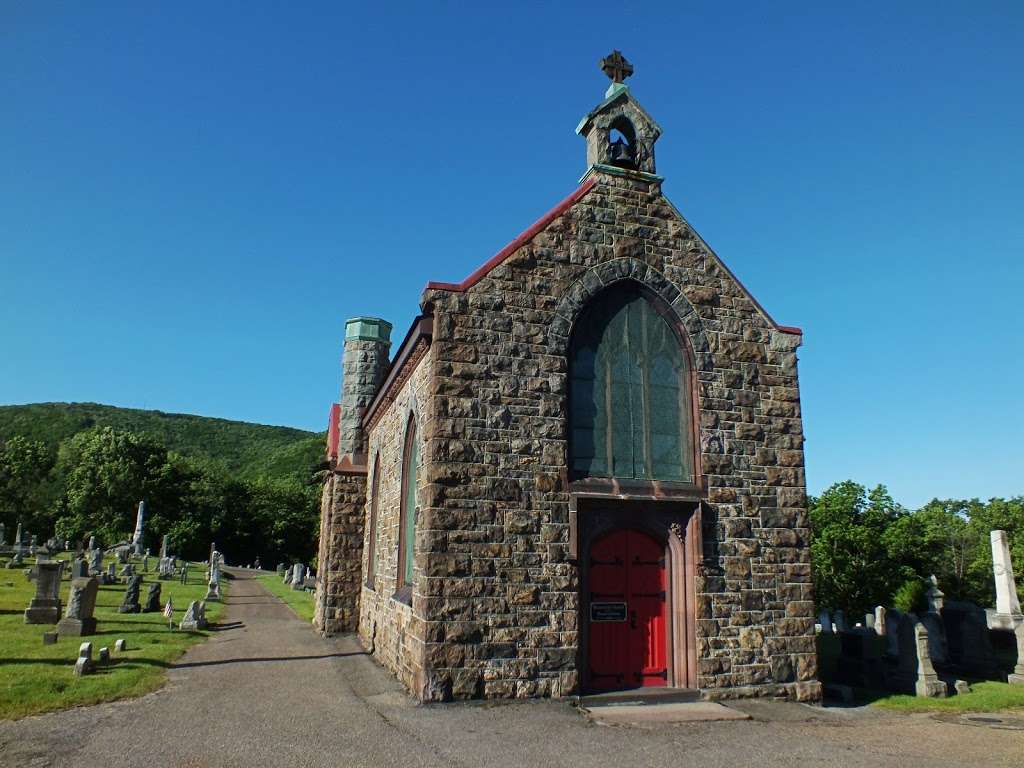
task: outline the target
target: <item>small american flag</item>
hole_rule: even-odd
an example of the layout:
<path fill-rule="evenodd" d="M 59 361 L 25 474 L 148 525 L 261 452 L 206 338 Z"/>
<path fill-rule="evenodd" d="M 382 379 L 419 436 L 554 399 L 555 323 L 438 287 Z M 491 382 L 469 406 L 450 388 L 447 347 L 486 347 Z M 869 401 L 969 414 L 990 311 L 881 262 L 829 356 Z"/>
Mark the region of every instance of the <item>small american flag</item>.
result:
<path fill-rule="evenodd" d="M 172 599 L 173 598 L 169 597 L 167 602 L 163 611 L 163 616 L 170 620 L 173 616 L 173 604 Z"/>

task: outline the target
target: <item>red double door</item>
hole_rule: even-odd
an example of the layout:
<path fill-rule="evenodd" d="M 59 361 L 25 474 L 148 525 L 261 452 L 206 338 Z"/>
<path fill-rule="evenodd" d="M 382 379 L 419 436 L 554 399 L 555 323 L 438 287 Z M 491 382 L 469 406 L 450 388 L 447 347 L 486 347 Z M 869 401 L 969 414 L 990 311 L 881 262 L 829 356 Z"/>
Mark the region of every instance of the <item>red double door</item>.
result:
<path fill-rule="evenodd" d="M 667 583 L 664 545 L 640 531 L 620 530 L 604 536 L 591 546 L 589 566 L 589 643 L 590 687 L 596 690 L 610 690 L 667 685 Z"/>

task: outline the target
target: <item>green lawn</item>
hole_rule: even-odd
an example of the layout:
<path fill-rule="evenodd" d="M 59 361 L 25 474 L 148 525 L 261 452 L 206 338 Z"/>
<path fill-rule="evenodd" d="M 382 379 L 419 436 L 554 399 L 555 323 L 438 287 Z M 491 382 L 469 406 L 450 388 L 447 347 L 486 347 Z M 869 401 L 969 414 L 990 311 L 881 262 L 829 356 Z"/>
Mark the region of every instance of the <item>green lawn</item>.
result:
<path fill-rule="evenodd" d="M 88 637 L 61 637 L 55 645 L 43 645 L 42 634 L 55 628 L 51 625 L 26 625 L 22 614 L 35 592 L 35 583 L 26 580 L 22 569 L 2 569 L 0 573 L 0 719 L 13 719 L 49 711 L 139 695 L 155 690 L 163 684 L 167 666 L 190 646 L 207 638 L 210 633 L 171 631 L 162 613 L 118 614 L 125 589 L 124 585 L 99 586 L 95 615 L 98 621 L 97 633 Z M 162 582 L 161 604 L 171 595 L 175 610 L 175 627 L 191 601 L 202 599 L 206 591 L 204 566 L 197 564 L 190 568 L 189 584 L 181 585 L 177 579 Z M 90 676 L 75 678 L 73 668 L 79 646 L 84 641 L 92 641 L 94 661 L 101 646 L 110 647 L 111 663 Z M 220 603 L 207 603 L 207 617 L 212 625 L 223 610 Z M 148 586 L 156 577 L 152 571 L 145 578 L 140 594 L 140 602 L 145 603 Z M 126 639 L 128 650 L 122 654 L 114 651 L 115 640 Z M 62 582 L 61 598 L 66 608 L 70 581 Z M 222 596 L 230 583 L 225 579 L 222 583 Z M 155 567 L 156 558 L 150 558 L 151 567 Z M 34 561 L 27 557 L 26 566 Z"/>
<path fill-rule="evenodd" d="M 890 695 L 873 701 L 871 705 L 884 709 L 908 712 L 991 712 L 1015 709 L 1024 709 L 1024 686 L 991 681 L 972 683 L 970 693 L 952 696 L 944 699 L 936 699 L 904 695 Z"/>
<path fill-rule="evenodd" d="M 258 575 L 256 579 L 273 594 L 287 604 L 300 619 L 311 623 L 314 616 L 313 592 L 296 591 L 282 582 L 282 577 L 274 573 Z"/>

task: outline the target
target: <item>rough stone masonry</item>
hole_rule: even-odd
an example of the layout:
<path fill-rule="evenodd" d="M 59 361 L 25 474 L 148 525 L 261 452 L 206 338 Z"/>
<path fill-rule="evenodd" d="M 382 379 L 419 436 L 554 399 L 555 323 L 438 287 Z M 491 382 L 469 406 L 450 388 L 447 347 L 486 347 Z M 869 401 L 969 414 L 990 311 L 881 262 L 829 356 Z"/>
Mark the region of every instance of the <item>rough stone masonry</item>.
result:
<path fill-rule="evenodd" d="M 608 687 L 596 665 L 618 652 L 625 668 L 655 669 L 635 674 L 639 684 L 698 689 L 704 697 L 779 696 L 819 700 L 797 356 L 801 331 L 776 324 L 662 193 L 662 177 L 655 174 L 654 145 L 662 130 L 632 96 L 617 63 L 615 81 L 577 130 L 587 143 L 588 169 L 576 191 L 461 284 L 429 282 L 420 299 L 421 313 L 389 363 L 390 325 L 359 317 L 347 326 L 341 403 L 333 408 L 328 452 L 332 468 L 323 487 L 316 625 L 323 634 L 357 631 L 368 650 L 422 700 L 563 696 Z M 692 458 L 692 477 L 672 482 L 653 477 L 581 476 L 570 460 L 581 412 L 570 407 L 580 317 L 616 292 L 646 300 L 678 340 L 686 364 L 677 379 Z M 662 587 L 649 622 L 625 619 L 636 595 L 623 599 L 623 614 L 594 612 L 597 567 L 607 565 L 589 551 L 622 531 L 633 531 L 662 547 L 662 559 L 634 563 L 654 566 Z M 635 637 L 629 631 L 644 633 L 647 651 L 620 643 L 602 651 L 600 637 Z M 411 579 L 405 578 L 405 553 L 411 553 Z"/>

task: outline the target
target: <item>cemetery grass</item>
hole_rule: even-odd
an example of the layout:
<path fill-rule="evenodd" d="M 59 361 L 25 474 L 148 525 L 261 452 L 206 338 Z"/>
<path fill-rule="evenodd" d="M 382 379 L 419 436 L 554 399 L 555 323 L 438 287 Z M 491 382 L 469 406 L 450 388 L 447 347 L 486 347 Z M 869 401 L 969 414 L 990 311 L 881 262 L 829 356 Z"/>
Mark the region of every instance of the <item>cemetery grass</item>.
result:
<path fill-rule="evenodd" d="M 282 577 L 273 572 L 257 576 L 257 580 L 273 594 L 287 604 L 300 619 L 312 623 L 314 616 L 313 592 L 297 591 L 282 582 Z"/>
<path fill-rule="evenodd" d="M 992 681 L 971 683 L 971 692 L 942 699 L 935 699 L 906 695 L 890 695 L 874 700 L 872 706 L 894 711 L 911 712 L 952 712 L 956 713 L 977 712 L 993 712 L 1009 710 L 1024 710 L 1024 686 Z"/>
<path fill-rule="evenodd" d="M 42 633 L 54 630 L 55 625 L 26 625 L 22 614 L 35 592 L 35 582 L 26 580 L 22 569 L 0 570 L 0 719 L 17 719 L 25 716 L 145 694 L 161 687 L 165 679 L 167 667 L 189 647 L 209 637 L 208 631 L 191 632 L 171 631 L 162 613 L 119 614 L 117 610 L 125 592 L 124 584 L 100 586 L 94 615 L 98 621 L 96 634 L 86 637 L 63 636 L 53 645 L 43 645 Z M 181 585 L 177 579 L 162 581 L 161 606 L 165 605 L 169 595 L 173 599 L 175 627 L 182 618 L 190 600 L 201 600 L 206 593 L 205 570 L 201 563 L 190 567 L 189 584 Z M 101 646 L 110 648 L 111 662 L 85 677 L 76 678 L 72 671 L 80 643 L 92 641 L 94 661 Z M 212 602 L 207 605 L 207 619 L 214 625 L 223 608 L 220 603 Z M 148 586 L 156 577 L 152 571 L 145 575 L 139 600 L 144 604 Z M 67 604 L 70 582 L 64 579 L 61 586 L 62 613 Z M 126 639 L 127 651 L 119 653 L 114 650 L 115 640 Z M 225 594 L 229 582 L 221 580 L 221 593 Z M 33 561 L 26 558 L 26 567 Z"/>

